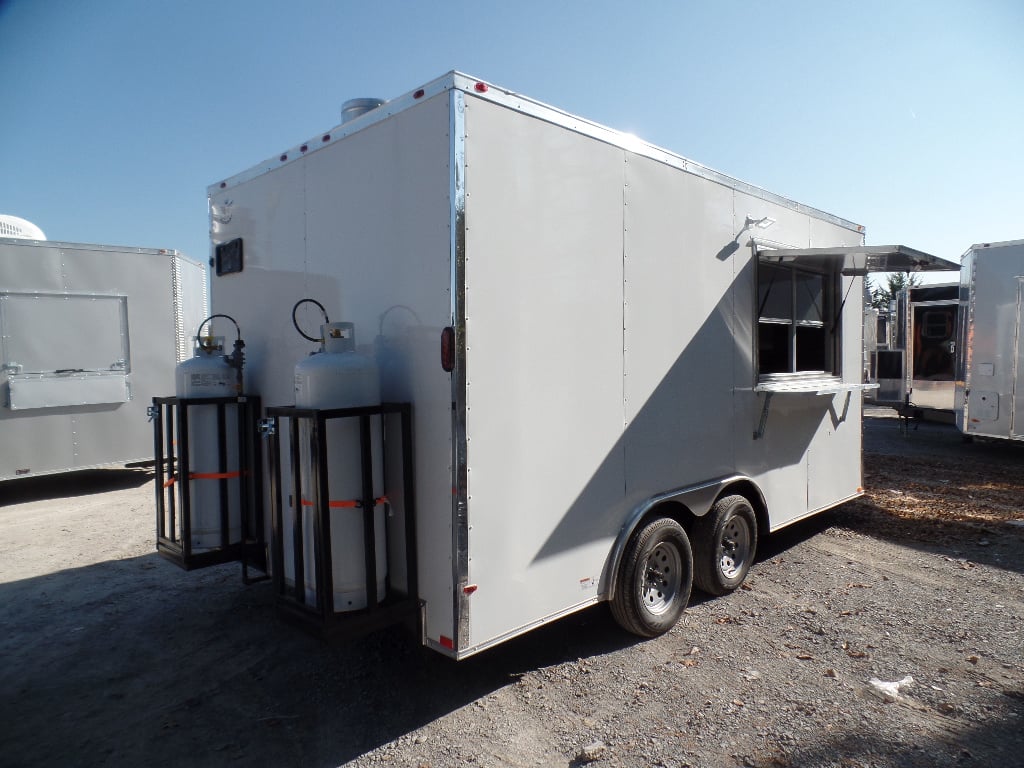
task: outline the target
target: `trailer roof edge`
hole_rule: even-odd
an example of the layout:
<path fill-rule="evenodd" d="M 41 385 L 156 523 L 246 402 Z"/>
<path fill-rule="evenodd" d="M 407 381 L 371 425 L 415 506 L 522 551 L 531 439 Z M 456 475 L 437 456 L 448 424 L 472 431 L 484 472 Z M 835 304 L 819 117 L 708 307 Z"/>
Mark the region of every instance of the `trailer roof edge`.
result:
<path fill-rule="evenodd" d="M 972 244 L 966 251 L 984 250 L 989 248 L 1006 247 L 1024 245 L 1024 239 L 1016 239 L 1018 240 L 998 241 L 991 241 Z"/>
<path fill-rule="evenodd" d="M 862 234 L 865 230 L 864 226 L 814 207 L 807 205 L 728 175 L 635 136 L 569 113 L 562 109 L 456 71 L 449 74 L 454 78 L 454 87 L 476 97 L 497 103 L 623 149 L 632 153 L 670 166 L 766 201 L 780 205 Z M 477 89 L 477 83 L 487 86 L 485 90 Z"/>
<path fill-rule="evenodd" d="M 192 258 L 175 249 L 154 248 L 119 245 L 74 242 L 68 241 L 44 240 L 34 240 L 19 238 L 0 238 L 0 245 L 15 245 L 39 247 L 62 248 L 90 251 L 112 251 L 136 253 L 142 255 L 156 255 L 175 256 L 191 260 L 201 264 L 202 260 Z"/>
<path fill-rule="evenodd" d="M 385 102 L 380 106 L 295 146 L 246 170 L 208 186 L 208 196 L 255 178 L 316 151 L 412 106 L 417 102 L 451 90 L 458 90 L 474 97 L 490 101 L 573 131 L 763 200 L 777 204 L 861 234 L 865 231 L 864 226 L 720 172 L 632 135 L 575 115 L 559 108 L 456 70 L 452 70 L 426 84 Z"/>

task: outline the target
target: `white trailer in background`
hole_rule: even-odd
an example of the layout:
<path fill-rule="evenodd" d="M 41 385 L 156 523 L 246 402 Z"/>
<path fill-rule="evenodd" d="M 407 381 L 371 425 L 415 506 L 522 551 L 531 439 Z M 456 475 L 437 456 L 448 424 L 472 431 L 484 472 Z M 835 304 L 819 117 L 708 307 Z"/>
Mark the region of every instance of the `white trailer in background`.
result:
<path fill-rule="evenodd" d="M 960 277 L 960 333 L 955 405 L 957 426 L 965 435 L 1024 440 L 1024 384 L 1021 377 L 1024 370 L 1024 240 L 973 245 L 963 256 Z"/>
<path fill-rule="evenodd" d="M 946 283 L 912 286 L 902 289 L 892 303 L 892 311 L 887 313 L 890 335 L 886 342 L 878 344 L 871 369 L 873 379 L 880 385 L 873 398 L 877 404 L 891 406 L 905 416 L 929 417 L 953 423 L 954 399 L 958 337 L 959 283 Z M 944 262 L 950 270 L 958 269 L 953 262 Z"/>
<path fill-rule="evenodd" d="M 390 474 L 388 595 L 414 599 L 425 645 L 459 659 L 596 602 L 610 600 L 615 617 L 630 630 L 648 637 L 670 629 L 689 597 L 691 577 L 708 592 L 725 593 L 743 582 L 759 536 L 861 495 L 862 277 L 869 271 L 927 269 L 935 259 L 904 247 L 864 246 L 863 227 L 736 180 L 654 146 L 482 81 L 451 72 L 208 189 L 217 274 L 212 279 L 212 310 L 235 318 L 246 340 L 245 390 L 272 407 L 295 403 L 295 366 L 316 349 L 292 328 L 292 309 L 305 298 L 320 302 L 332 319 L 354 322 L 356 347 L 378 362 L 382 400 L 411 404 L 415 482 L 403 490 L 401 471 Z M 271 530 L 282 600 L 296 600 L 295 521 L 302 520 L 288 451 L 282 452 L 265 460 L 268 506 L 278 497 L 284 512 L 265 509 Z M 414 501 L 413 559 L 391 553 Z M 309 501 L 323 525 L 355 502 Z"/>
<path fill-rule="evenodd" d="M 0 237 L 0 480 L 154 459 L 153 432 L 146 415 L 153 396 L 164 391 L 177 363 L 192 354 L 192 338 L 207 309 L 206 267 L 174 251 Z"/>

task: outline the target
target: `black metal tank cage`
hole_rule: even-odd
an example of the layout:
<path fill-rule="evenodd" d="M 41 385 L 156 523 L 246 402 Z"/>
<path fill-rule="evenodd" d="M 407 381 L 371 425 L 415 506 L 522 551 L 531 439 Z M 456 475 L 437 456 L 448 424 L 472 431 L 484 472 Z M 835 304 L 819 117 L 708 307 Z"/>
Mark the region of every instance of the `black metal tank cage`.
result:
<path fill-rule="evenodd" d="M 261 411 L 261 399 L 250 394 L 227 397 L 154 398 L 150 413 L 154 426 L 157 551 L 186 571 L 234 561 L 241 561 L 243 580 L 246 584 L 267 579 L 267 550 L 264 531 L 262 461 L 260 440 L 257 430 L 257 418 Z M 195 553 L 192 546 L 193 506 L 191 481 L 217 483 L 220 522 L 219 529 L 219 545 Z M 199 406 L 216 406 L 218 467 L 216 472 L 201 474 L 193 472 L 189 443 L 192 409 Z M 232 539 L 230 521 L 230 498 L 234 487 L 240 506 L 240 532 Z M 229 445 L 237 457 L 237 469 L 229 467 Z M 228 413 L 232 411 L 237 429 L 228 434 Z M 250 568 L 262 572 L 262 576 L 250 577 Z"/>
<path fill-rule="evenodd" d="M 273 578 L 280 615 L 324 637 L 359 634 L 397 623 L 412 622 L 418 631 L 422 604 L 418 596 L 415 497 L 412 449 L 411 405 L 407 403 L 387 403 L 380 405 L 340 409 L 314 409 L 291 407 L 269 407 L 263 429 L 270 439 L 271 549 Z M 361 496 L 346 514 L 362 514 L 367 608 L 336 612 L 334 605 L 334 580 L 328 472 L 327 423 L 343 419 L 358 419 L 358 453 L 361 477 Z M 397 531 L 404 535 L 405 584 L 395 583 L 392 567 L 388 569 L 386 597 L 378 603 L 375 505 L 372 449 L 373 417 L 380 416 L 384 472 L 387 476 L 395 439 L 400 439 L 401 478 L 381 477 L 385 492 L 400 493 L 404 525 Z M 303 467 L 300 458 L 300 423 L 308 423 L 309 485 L 312 491 L 315 605 L 306 602 L 302 504 L 296 503 L 304 484 Z M 281 419 L 287 419 L 291 498 L 286 502 L 296 510 L 289 530 L 285 530 L 282 467 Z M 284 542 L 292 543 L 292 573 L 285 574 Z"/>

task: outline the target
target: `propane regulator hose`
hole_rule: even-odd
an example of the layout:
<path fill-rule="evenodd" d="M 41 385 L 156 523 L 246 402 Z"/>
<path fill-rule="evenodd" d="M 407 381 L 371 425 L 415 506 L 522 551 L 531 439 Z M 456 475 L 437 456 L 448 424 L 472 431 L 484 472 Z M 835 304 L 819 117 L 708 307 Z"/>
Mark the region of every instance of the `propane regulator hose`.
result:
<path fill-rule="evenodd" d="M 203 347 L 202 336 L 202 329 L 207 323 L 216 318 L 223 318 L 230 321 L 236 327 L 236 339 L 233 345 L 232 354 L 223 356 L 230 366 L 235 369 L 236 381 L 235 388 L 240 395 L 243 390 L 243 381 L 244 351 L 245 343 L 241 337 L 240 326 L 234 318 L 225 314 L 215 314 L 208 317 L 202 322 L 197 330 L 196 340 L 199 345 Z"/>
<path fill-rule="evenodd" d="M 240 328 L 235 319 L 228 315 L 224 314 L 215 314 L 206 318 L 200 325 L 197 330 L 196 341 L 201 344 L 202 329 L 207 323 L 216 318 L 223 318 L 228 320 L 233 323 L 236 329 L 236 339 L 241 340 Z"/>
<path fill-rule="evenodd" d="M 293 307 L 292 316 L 293 324 L 296 330 L 301 336 L 309 341 L 323 343 L 324 339 L 322 337 L 318 338 L 312 337 L 307 334 L 300 328 L 296 313 L 298 309 L 302 304 L 307 303 L 313 304 L 320 309 L 324 319 L 324 324 L 328 324 L 330 321 L 324 306 L 319 302 L 314 299 L 308 298 L 299 300 Z"/>

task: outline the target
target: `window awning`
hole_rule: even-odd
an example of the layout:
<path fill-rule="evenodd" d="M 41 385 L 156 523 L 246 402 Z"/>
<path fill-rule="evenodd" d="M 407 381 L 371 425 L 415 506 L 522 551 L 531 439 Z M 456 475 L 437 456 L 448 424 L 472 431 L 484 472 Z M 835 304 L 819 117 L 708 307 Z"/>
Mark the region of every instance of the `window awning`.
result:
<path fill-rule="evenodd" d="M 771 249 L 758 249 L 759 260 L 764 263 L 802 265 L 819 269 L 841 260 L 843 274 L 848 276 L 882 272 L 959 271 L 959 264 L 903 245 L 880 245 L 876 246 L 843 246 L 839 247 L 795 249 L 787 248 Z"/>

